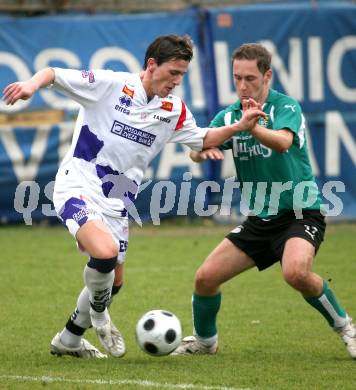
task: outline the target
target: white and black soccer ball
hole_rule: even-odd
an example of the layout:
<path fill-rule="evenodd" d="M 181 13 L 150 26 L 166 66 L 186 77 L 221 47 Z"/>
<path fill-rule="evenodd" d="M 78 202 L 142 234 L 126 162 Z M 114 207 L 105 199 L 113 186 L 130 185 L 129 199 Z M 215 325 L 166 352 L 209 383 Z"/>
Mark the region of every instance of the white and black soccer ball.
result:
<path fill-rule="evenodd" d="M 147 353 L 154 356 L 159 356 L 168 355 L 178 347 L 182 339 L 182 330 L 180 320 L 172 313 L 165 310 L 153 310 L 144 314 L 137 323 L 136 328 L 136 336 L 137 342 L 142 350 Z"/>

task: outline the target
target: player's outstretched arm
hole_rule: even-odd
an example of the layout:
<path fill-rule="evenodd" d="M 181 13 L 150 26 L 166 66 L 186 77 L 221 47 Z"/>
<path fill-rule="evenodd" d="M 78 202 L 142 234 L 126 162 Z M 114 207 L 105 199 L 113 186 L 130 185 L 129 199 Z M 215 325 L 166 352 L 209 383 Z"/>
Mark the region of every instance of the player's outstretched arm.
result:
<path fill-rule="evenodd" d="M 7 85 L 3 91 L 3 99 L 7 105 L 11 105 L 15 104 L 19 100 L 26 100 L 32 97 L 35 92 L 40 88 L 53 84 L 55 78 L 55 74 L 53 68 L 46 68 L 36 73 L 31 79 L 23 82 L 17 82 Z"/>
<path fill-rule="evenodd" d="M 252 129 L 256 123 L 261 117 L 267 119 L 267 116 L 260 108 L 252 107 L 245 110 L 240 120 L 233 124 L 216 128 L 209 129 L 205 136 L 203 145 L 203 149 L 207 149 L 215 147 L 220 145 L 226 140 L 230 138 L 235 134 L 242 131 L 246 131 Z"/>

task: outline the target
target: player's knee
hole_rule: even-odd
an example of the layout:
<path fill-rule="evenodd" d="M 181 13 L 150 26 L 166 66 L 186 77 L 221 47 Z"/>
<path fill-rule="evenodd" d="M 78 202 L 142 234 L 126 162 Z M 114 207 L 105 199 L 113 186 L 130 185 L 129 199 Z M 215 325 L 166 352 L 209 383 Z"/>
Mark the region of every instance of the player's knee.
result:
<path fill-rule="evenodd" d="M 195 290 L 199 293 L 203 295 L 209 294 L 215 291 L 218 286 L 209 271 L 204 269 L 205 268 L 199 268 L 195 275 Z"/>
<path fill-rule="evenodd" d="M 283 275 L 284 279 L 289 285 L 298 290 L 304 290 L 308 282 L 308 272 L 304 270 L 292 268 L 283 271 Z"/>
<path fill-rule="evenodd" d="M 114 243 L 110 244 L 104 243 L 105 244 L 99 246 L 95 249 L 95 253 L 90 254 L 95 258 L 102 259 L 108 259 L 113 258 L 118 256 L 119 251 L 117 245 Z"/>

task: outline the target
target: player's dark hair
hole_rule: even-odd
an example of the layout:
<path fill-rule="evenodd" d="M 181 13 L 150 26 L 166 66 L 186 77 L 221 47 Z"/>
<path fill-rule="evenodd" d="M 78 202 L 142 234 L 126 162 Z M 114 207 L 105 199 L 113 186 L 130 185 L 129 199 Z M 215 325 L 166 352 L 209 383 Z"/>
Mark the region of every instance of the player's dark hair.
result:
<path fill-rule="evenodd" d="M 242 45 L 233 52 L 232 57 L 232 62 L 235 60 L 256 60 L 259 71 L 263 74 L 271 68 L 271 60 L 272 56 L 270 52 L 262 45 L 257 43 L 247 43 Z"/>
<path fill-rule="evenodd" d="M 149 58 L 154 58 L 158 66 L 163 63 L 172 60 L 184 60 L 190 62 L 193 56 L 193 43 L 191 38 L 187 35 L 181 36 L 171 34 L 173 35 L 160 36 L 153 41 L 146 50 L 144 64 L 143 69 L 145 70 L 147 67 L 147 63 Z"/>

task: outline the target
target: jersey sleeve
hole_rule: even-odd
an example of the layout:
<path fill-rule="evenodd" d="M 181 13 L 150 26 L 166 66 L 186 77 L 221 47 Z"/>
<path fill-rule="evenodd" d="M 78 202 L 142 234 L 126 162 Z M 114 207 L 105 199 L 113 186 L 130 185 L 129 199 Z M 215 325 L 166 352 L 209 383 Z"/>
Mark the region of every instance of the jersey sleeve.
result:
<path fill-rule="evenodd" d="M 54 87 L 61 92 L 84 106 L 98 101 L 104 97 L 109 91 L 113 84 L 114 80 L 113 72 L 109 70 L 77 70 L 71 69 L 53 68 L 55 75 Z"/>
<path fill-rule="evenodd" d="M 181 110 L 174 133 L 170 139 L 170 142 L 177 143 L 181 143 L 186 145 L 192 149 L 196 151 L 201 151 L 203 148 L 203 144 L 204 138 L 209 128 L 202 128 L 198 127 L 194 118 L 190 110 L 186 107 L 184 102 L 182 100 L 182 106 Z"/>
<path fill-rule="evenodd" d="M 209 126 L 211 128 L 219 127 L 227 125 L 226 124 L 224 119 L 225 113 L 224 111 L 220 111 L 213 119 L 210 123 Z"/>
<path fill-rule="evenodd" d="M 277 107 L 276 111 L 273 125 L 274 129 L 288 129 L 294 133 L 294 134 L 298 134 L 301 125 L 302 119 L 302 114 L 300 106 L 294 99 L 290 98 L 288 99 L 284 99 Z"/>
<path fill-rule="evenodd" d="M 218 113 L 209 124 L 209 128 L 213 128 L 220 127 L 231 124 L 229 123 L 225 123 L 225 111 L 223 110 Z M 232 149 L 232 139 L 229 139 L 219 146 L 218 145 L 218 149 L 223 150 L 227 150 Z"/>

